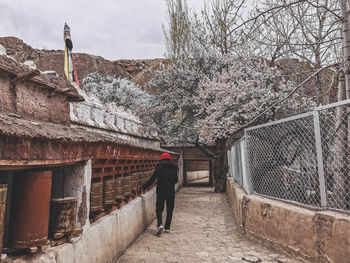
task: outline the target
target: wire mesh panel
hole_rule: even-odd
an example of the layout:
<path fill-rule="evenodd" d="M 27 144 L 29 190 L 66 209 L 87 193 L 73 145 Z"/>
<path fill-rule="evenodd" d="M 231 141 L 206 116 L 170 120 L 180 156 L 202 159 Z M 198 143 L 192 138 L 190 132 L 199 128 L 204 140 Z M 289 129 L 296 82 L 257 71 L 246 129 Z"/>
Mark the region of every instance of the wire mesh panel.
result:
<path fill-rule="evenodd" d="M 345 210 L 350 210 L 350 188 L 349 190 L 350 182 L 350 149 L 349 145 L 350 141 L 350 104 L 347 104 L 325 109 L 319 111 L 321 131 L 321 138 L 325 179 L 327 200 L 327 206 L 330 208 Z"/>
<path fill-rule="evenodd" d="M 270 124 L 258 126 L 246 130 L 247 156 L 249 167 L 249 171 L 253 192 L 281 199 L 293 201 L 313 206 L 320 207 L 320 191 L 317 167 L 315 140 L 314 122 L 312 114 L 307 114 L 296 118 L 287 119 Z"/>
<path fill-rule="evenodd" d="M 242 163 L 241 150 L 240 143 L 237 143 L 231 147 L 231 153 L 233 162 L 233 166 L 232 168 L 233 172 L 233 176 L 236 182 L 242 186 L 243 186 L 243 178 Z"/>
<path fill-rule="evenodd" d="M 243 187 L 243 188 L 247 193 L 251 193 L 250 185 L 246 162 L 247 164 L 246 153 L 246 145 L 245 140 L 243 137 L 242 139 L 235 143 L 228 152 L 228 163 L 230 176 L 234 179 L 236 183 Z"/>
<path fill-rule="evenodd" d="M 233 163 L 231 155 L 231 150 L 228 150 L 227 152 L 227 156 L 229 171 L 229 176 L 232 177 L 233 177 L 232 168 Z"/>

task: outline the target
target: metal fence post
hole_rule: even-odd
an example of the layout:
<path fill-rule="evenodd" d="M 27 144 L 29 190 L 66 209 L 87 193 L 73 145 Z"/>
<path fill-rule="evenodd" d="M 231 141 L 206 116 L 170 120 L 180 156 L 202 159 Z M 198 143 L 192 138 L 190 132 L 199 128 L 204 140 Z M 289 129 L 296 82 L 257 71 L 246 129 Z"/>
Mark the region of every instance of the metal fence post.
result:
<path fill-rule="evenodd" d="M 248 164 L 247 149 L 247 145 L 245 137 L 244 137 L 241 144 L 241 148 L 242 156 L 241 155 L 242 163 L 242 167 L 243 183 L 243 187 L 248 194 L 250 194 L 252 193 L 251 189 L 251 185 L 250 178 L 248 175 Z"/>
<path fill-rule="evenodd" d="M 317 110 L 313 112 L 314 127 L 315 137 L 315 141 L 317 160 L 317 164 L 319 180 L 320 195 L 321 201 L 321 206 L 324 210 L 325 209 L 327 205 L 326 190 L 325 183 L 324 170 L 323 157 L 322 148 L 321 137 L 320 126 L 319 113 Z"/>

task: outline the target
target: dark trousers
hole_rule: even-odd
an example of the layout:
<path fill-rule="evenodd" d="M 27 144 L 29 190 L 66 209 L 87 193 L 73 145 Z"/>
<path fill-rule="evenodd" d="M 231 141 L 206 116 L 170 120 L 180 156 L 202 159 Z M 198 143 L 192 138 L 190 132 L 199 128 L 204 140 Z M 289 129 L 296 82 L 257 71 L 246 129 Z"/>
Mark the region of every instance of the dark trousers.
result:
<path fill-rule="evenodd" d="M 165 225 L 165 229 L 170 229 L 171 222 L 172 218 L 173 210 L 174 208 L 175 194 L 171 195 L 157 195 L 156 206 L 157 226 L 158 228 L 162 223 L 162 215 L 164 208 L 164 202 L 166 202 L 167 215 Z"/>

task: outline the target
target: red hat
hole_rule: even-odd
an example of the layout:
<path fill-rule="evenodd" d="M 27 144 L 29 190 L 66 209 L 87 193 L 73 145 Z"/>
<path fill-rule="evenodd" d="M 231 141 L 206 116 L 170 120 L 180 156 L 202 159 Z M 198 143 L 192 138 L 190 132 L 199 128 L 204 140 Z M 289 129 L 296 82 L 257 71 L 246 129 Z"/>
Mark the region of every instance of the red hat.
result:
<path fill-rule="evenodd" d="M 161 160 L 166 159 L 171 159 L 170 155 L 168 153 L 164 153 L 162 154 L 161 155 Z"/>

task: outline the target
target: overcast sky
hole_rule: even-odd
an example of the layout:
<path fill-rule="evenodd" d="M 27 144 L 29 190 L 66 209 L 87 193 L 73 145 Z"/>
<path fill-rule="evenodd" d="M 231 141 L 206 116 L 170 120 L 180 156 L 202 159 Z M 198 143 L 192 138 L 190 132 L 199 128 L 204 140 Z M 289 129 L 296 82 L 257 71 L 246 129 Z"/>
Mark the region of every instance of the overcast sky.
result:
<path fill-rule="evenodd" d="M 66 21 L 70 27 L 74 47 L 72 52 L 82 52 L 100 56 L 112 60 L 120 59 L 155 58 L 163 57 L 165 52 L 164 38 L 161 24 L 166 24 L 166 9 L 165 0 L 39 0 L 0 0 L 0 36 L 16 36 L 33 47 L 41 49 L 63 49 L 64 45 L 63 38 L 63 26 Z M 200 9 L 204 0 L 187 0 L 189 7 Z"/>

